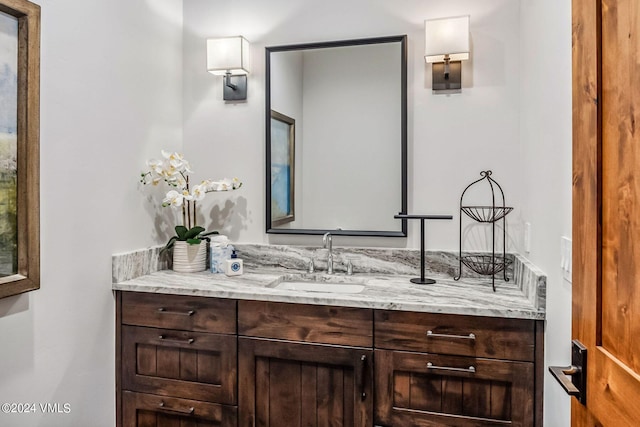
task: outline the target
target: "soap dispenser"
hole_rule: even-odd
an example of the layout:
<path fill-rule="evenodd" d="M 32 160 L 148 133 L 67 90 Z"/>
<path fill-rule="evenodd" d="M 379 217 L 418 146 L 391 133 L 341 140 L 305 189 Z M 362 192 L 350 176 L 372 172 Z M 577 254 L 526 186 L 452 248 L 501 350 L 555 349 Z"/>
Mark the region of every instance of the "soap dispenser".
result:
<path fill-rule="evenodd" d="M 226 276 L 234 276 L 243 274 L 243 263 L 242 259 L 237 258 L 236 250 L 233 250 L 230 259 L 226 260 L 225 271 Z"/>

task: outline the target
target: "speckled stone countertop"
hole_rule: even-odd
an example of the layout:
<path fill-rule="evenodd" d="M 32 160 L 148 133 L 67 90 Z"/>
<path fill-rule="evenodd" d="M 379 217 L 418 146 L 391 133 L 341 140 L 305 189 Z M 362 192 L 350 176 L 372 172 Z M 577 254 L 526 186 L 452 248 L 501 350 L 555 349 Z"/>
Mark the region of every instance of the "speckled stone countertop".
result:
<path fill-rule="evenodd" d="M 490 277 L 462 277 L 458 282 L 453 279 L 448 267 L 439 269 L 445 272 L 429 270 L 426 276 L 437 280 L 435 285 L 415 285 L 408 280 L 419 275 L 412 267 L 402 268 L 404 259 L 413 259 L 415 251 L 394 249 L 382 251 L 377 249 L 358 250 L 354 276 L 347 276 L 342 272 L 329 276 L 321 269 L 312 275 L 315 280 L 353 283 L 365 285 L 361 293 L 314 292 L 276 288 L 282 281 L 299 279 L 308 280 L 310 275 L 300 268 L 305 265 L 305 261 L 316 256 L 315 249 L 270 246 L 266 245 L 237 245 L 238 252 L 245 255 L 245 273 L 240 276 L 228 277 L 223 274 L 202 273 L 177 273 L 170 270 L 161 270 L 164 266 L 157 261 L 157 248 L 113 256 L 113 290 L 202 296 L 224 298 L 368 308 L 528 319 L 545 319 L 546 276 L 523 257 L 515 254 L 509 282 L 496 279 L 496 293 L 492 289 Z M 429 253 L 428 260 L 440 260 L 442 266 L 450 265 L 455 256 L 439 252 Z M 254 261 L 264 256 L 273 262 L 260 264 Z M 351 259 L 351 252 L 344 248 L 344 257 Z M 386 268 L 380 268 L 380 258 L 385 258 Z M 389 262 L 397 258 L 397 263 Z"/>

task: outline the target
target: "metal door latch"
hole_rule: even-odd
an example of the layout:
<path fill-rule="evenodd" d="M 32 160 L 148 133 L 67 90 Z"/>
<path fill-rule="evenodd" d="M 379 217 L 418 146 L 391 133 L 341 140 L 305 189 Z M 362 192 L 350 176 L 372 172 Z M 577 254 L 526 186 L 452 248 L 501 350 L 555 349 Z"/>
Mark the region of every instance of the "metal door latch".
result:
<path fill-rule="evenodd" d="M 577 340 L 572 340 L 572 359 L 571 366 L 567 367 L 549 367 L 550 372 L 568 394 L 576 397 L 581 404 L 586 405 L 587 367 L 587 348 Z"/>

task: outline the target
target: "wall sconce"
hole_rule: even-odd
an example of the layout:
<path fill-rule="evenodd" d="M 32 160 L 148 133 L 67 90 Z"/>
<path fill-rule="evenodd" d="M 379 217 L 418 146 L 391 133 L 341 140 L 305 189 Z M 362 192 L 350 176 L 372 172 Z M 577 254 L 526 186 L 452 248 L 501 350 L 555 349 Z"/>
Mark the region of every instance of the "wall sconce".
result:
<path fill-rule="evenodd" d="M 207 70 L 214 75 L 220 75 L 224 76 L 223 85 L 223 99 L 232 101 L 241 100 L 246 100 L 247 96 L 247 75 L 249 72 L 249 42 L 241 36 L 212 39 L 207 39 Z"/>
<path fill-rule="evenodd" d="M 425 61 L 432 64 L 432 88 L 434 93 L 457 93 L 461 91 L 461 61 L 469 59 L 470 46 L 469 27 L 469 16 L 456 17 L 425 20 Z"/>

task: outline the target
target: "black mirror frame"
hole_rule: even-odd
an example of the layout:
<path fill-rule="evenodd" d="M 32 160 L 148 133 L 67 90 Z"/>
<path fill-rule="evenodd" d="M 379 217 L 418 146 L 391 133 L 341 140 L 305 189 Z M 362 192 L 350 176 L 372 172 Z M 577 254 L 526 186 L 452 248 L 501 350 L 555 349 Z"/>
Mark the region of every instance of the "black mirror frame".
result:
<path fill-rule="evenodd" d="M 401 48 L 401 144 L 401 209 L 398 214 L 407 214 L 407 80 L 407 35 L 347 40 L 267 47 L 265 47 L 265 97 L 266 159 L 265 168 L 266 198 L 265 202 L 266 212 L 266 221 L 265 228 L 267 234 L 319 235 L 329 232 L 334 235 L 356 236 L 407 237 L 407 219 L 401 219 L 401 231 L 353 230 L 313 229 L 280 229 L 272 227 L 271 207 L 271 81 L 270 56 L 272 52 L 279 52 L 297 50 L 354 46 L 371 44 L 394 43 L 400 42 Z"/>

